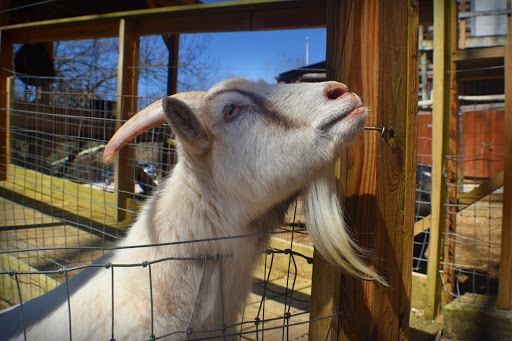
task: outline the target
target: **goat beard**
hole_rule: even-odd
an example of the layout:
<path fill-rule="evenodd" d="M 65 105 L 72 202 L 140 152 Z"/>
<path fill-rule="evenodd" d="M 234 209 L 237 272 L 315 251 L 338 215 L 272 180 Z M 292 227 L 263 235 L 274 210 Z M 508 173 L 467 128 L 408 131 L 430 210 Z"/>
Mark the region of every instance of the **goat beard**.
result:
<path fill-rule="evenodd" d="M 332 166 L 323 168 L 313 179 L 305 190 L 303 196 L 306 219 L 309 234 L 316 251 L 323 258 L 332 264 L 339 266 L 346 272 L 358 278 L 366 280 L 372 280 L 387 286 L 387 282 L 364 262 L 362 258 L 371 259 L 370 252 L 357 245 L 347 227 L 341 206 L 337 196 L 335 173 L 335 168 L 333 164 Z"/>

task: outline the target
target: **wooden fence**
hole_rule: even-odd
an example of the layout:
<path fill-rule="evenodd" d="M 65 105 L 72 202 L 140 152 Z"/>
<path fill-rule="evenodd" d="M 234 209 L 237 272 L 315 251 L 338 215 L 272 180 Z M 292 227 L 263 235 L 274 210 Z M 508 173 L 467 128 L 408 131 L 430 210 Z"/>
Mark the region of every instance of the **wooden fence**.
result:
<path fill-rule="evenodd" d="M 434 106 L 432 116 L 431 164 L 432 168 L 432 214 L 422 221 L 423 230 L 430 229 L 430 253 L 427 276 L 420 278 L 411 274 L 414 231 L 419 231 L 414 216 L 414 189 L 417 158 L 418 120 L 427 119 L 417 115 L 418 81 L 418 22 L 428 23 L 431 12 L 422 12 L 417 2 L 395 2 L 380 0 L 361 2 L 294 0 L 267 1 L 262 0 L 204 5 L 189 5 L 29 23 L 0 27 L 0 147 L 0 181 L 6 186 L 16 186 L 30 177 L 42 177 L 44 181 L 54 181 L 37 172 L 24 170 L 11 163 L 9 145 L 13 127 L 34 129 L 31 119 L 13 123 L 9 121 L 10 104 L 9 99 L 13 44 L 22 43 L 108 37 L 119 37 L 119 66 L 114 122 L 98 131 L 98 138 L 106 140 L 118 126 L 137 110 L 138 44 L 141 35 L 281 29 L 313 27 L 327 27 L 327 74 L 329 79 L 344 82 L 370 106 L 372 114 L 367 125 L 383 132 L 368 131 L 345 154 L 338 165 L 340 195 L 362 245 L 375 251 L 374 267 L 389 280 L 390 288 L 354 280 L 342 275 L 314 255 L 311 319 L 331 316 L 311 323 L 308 330 L 312 339 L 358 339 L 393 340 L 408 337 L 412 281 L 418 281 L 426 290 L 425 309 L 427 318 L 434 318 L 440 307 L 443 294 L 442 278 L 451 278 L 439 259 L 451 260 L 453 247 L 444 236 L 452 230 L 446 203 L 468 203 L 483 196 L 482 187 L 461 196 L 448 184 L 457 182 L 456 165 L 445 156 L 457 153 L 457 111 L 455 69 L 469 59 L 505 58 L 505 76 L 511 73 L 511 43 L 506 48 L 463 52 L 455 48 L 456 1 L 434 0 L 434 39 Z M 504 126 L 503 220 L 499 307 L 512 308 L 512 252 L 511 213 L 512 142 L 511 75 L 507 79 Z M 114 176 L 117 191 L 92 199 L 107 208 L 108 214 L 91 221 L 119 229 L 130 223 L 134 209 L 135 145 L 130 145 L 122 151 L 116 160 Z M 51 185 L 42 195 L 61 198 L 47 208 L 52 213 L 82 215 L 78 212 L 66 212 L 65 202 L 69 200 Z M 489 186 L 494 189 L 499 181 L 496 169 L 476 169 L 473 178 L 491 178 Z M 19 191 L 9 187 L 20 198 L 30 197 L 31 190 Z M 501 144 L 491 134 L 488 141 L 496 149 Z M 82 113 L 70 111 L 65 113 L 71 121 Z M 474 129 L 484 127 L 472 118 Z M 489 118 L 486 122 L 499 128 L 499 124 Z M 76 186 L 63 180 L 61 187 Z"/>

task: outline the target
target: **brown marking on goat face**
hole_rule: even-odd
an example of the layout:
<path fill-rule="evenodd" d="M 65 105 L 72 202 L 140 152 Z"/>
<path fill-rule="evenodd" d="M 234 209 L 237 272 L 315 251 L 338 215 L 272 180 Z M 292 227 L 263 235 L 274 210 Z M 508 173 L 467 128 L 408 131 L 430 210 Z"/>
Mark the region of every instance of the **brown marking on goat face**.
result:
<path fill-rule="evenodd" d="M 286 130 L 294 129 L 298 129 L 304 126 L 299 122 L 294 121 L 278 110 L 272 107 L 263 97 L 248 91 L 237 89 L 224 89 L 210 95 L 208 99 L 221 95 L 225 93 L 234 92 L 238 93 L 248 98 L 255 104 L 257 113 L 262 115 L 264 119 L 271 124 L 277 126 Z"/>

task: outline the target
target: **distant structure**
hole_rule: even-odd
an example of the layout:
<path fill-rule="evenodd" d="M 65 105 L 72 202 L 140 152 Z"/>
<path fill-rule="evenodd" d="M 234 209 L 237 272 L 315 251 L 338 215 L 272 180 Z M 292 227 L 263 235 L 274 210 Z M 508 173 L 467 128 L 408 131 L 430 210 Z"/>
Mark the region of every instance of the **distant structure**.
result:
<path fill-rule="evenodd" d="M 319 63 L 313 64 L 296 69 L 292 70 L 280 74 L 276 77 L 277 83 L 286 83 L 309 82 L 321 82 L 327 80 L 326 71 L 326 62 L 324 61 Z"/>

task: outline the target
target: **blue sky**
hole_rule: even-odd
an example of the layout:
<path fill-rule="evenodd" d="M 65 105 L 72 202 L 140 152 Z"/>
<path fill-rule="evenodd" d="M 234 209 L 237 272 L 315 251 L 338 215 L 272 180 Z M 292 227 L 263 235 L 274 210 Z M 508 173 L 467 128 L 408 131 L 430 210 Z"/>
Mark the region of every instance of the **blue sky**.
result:
<path fill-rule="evenodd" d="M 309 64 L 325 61 L 326 41 L 326 29 L 307 29 L 249 32 L 215 33 L 209 34 L 211 40 L 209 50 L 204 54 L 217 65 L 215 72 L 218 80 L 233 76 L 243 76 L 254 80 L 263 79 L 269 82 L 275 82 L 275 77 L 280 73 L 304 65 L 306 61 L 306 37 L 309 37 Z"/>
<path fill-rule="evenodd" d="M 194 81 L 192 87 L 188 89 L 183 88 L 179 82 L 178 91 L 206 91 L 214 84 L 227 78 L 236 77 L 244 77 L 254 80 L 262 79 L 270 83 L 276 83 L 275 79 L 280 73 L 307 65 L 306 60 L 306 38 L 309 42 L 309 64 L 317 63 L 325 60 L 326 46 L 326 28 L 313 29 L 237 32 L 199 34 L 180 34 L 180 50 L 184 52 L 186 56 L 198 46 L 193 43 L 206 41 L 205 44 L 199 43 L 201 50 L 200 57 L 196 61 L 203 80 L 199 82 Z M 139 96 L 162 97 L 166 91 L 166 82 L 161 79 L 154 79 L 150 76 L 145 76 L 143 68 L 139 76 Z M 165 54 L 165 63 L 168 52 L 160 38 L 155 36 L 150 46 L 155 49 L 150 53 Z M 179 80 L 187 82 L 188 72 L 180 68 L 178 74 Z M 186 57 L 180 56 L 180 63 L 187 63 Z M 148 45 L 144 45 L 141 49 L 145 49 Z"/>
<path fill-rule="evenodd" d="M 275 83 L 275 77 L 280 73 L 302 66 L 306 65 L 306 36 L 309 41 L 309 64 L 325 61 L 326 45 L 326 32 L 325 28 L 314 29 L 283 30 L 273 31 L 214 33 L 209 33 L 210 43 L 208 50 L 202 55 L 210 61 L 213 66 L 211 70 L 204 70 L 211 73 L 214 82 L 220 81 L 228 77 L 241 76 L 256 80 L 262 79 L 268 82 Z M 235 1 L 233 0 L 200 0 L 206 4 Z"/>

